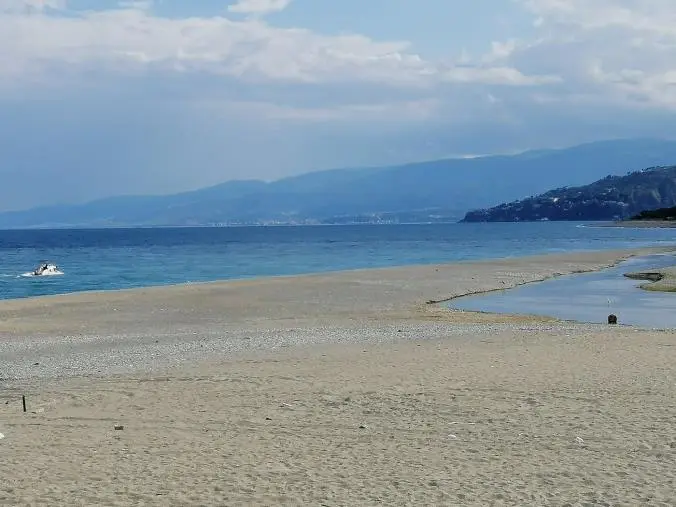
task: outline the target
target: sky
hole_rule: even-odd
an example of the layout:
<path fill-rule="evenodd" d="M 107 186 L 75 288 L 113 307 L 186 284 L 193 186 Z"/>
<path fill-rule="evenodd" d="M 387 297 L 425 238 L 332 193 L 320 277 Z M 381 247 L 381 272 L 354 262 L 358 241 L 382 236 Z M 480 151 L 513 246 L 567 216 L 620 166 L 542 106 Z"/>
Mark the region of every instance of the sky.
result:
<path fill-rule="evenodd" d="M 95 0 L 0 0 L 0 210 L 22 209 L 45 204 L 80 202 L 117 194 L 166 193 L 197 188 L 233 179 L 273 179 L 320 169 L 385 165 L 447 157 L 513 152 L 621 137 L 670 137 L 676 126 L 676 3 L 672 0 L 192 0 L 123 1 Z"/>

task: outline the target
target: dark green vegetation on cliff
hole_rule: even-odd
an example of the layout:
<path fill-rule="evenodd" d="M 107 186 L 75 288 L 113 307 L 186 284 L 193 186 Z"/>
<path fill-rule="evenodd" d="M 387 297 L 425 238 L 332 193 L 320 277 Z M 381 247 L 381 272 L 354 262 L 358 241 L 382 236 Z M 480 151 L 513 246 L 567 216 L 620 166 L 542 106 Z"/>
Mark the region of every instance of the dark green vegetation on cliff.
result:
<path fill-rule="evenodd" d="M 622 220 L 648 210 L 676 205 L 676 165 L 666 167 L 655 167 L 630 173 L 624 176 L 608 176 L 588 185 L 583 186 L 559 188 L 536 196 L 499 205 L 495 207 L 467 212 L 463 222 L 504 222 L 550 220 L 588 221 L 605 220 Z"/>
<path fill-rule="evenodd" d="M 68 204 L 0 213 L 0 228 L 59 227 L 158 226 L 315 223 L 319 224 L 433 222 L 456 222 L 467 210 L 489 206 L 567 185 L 581 185 L 607 174 L 621 174 L 646 167 L 676 163 L 676 141 L 636 139 L 596 142 L 558 150 L 537 150 L 514 155 L 489 156 L 469 159 L 450 159 L 378 168 L 344 169 L 311 173 L 267 183 L 255 180 L 227 182 L 216 186 L 172 195 L 154 196 L 118 196 L 82 204 Z M 641 211 L 643 202 L 651 208 L 670 204 L 660 200 L 637 196 L 642 205 L 625 209 L 608 196 L 598 203 L 598 211 L 589 203 L 582 215 L 550 212 L 550 219 L 587 219 L 591 216 L 606 217 Z M 523 216 L 506 213 L 503 219 L 539 219 L 539 212 L 524 212 Z"/>
<path fill-rule="evenodd" d="M 676 206 L 671 207 L 655 209 L 643 211 L 640 213 L 631 217 L 631 220 L 648 220 L 671 221 L 676 221 Z"/>

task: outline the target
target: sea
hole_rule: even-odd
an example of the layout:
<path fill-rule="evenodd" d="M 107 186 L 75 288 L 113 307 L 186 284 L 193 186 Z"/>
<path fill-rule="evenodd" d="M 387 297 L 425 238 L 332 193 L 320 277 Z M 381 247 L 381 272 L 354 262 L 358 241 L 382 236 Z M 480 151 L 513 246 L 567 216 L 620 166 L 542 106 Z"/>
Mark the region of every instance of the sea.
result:
<path fill-rule="evenodd" d="M 676 229 L 639 229 L 597 226 L 571 222 L 536 222 L 532 223 L 466 223 L 419 225 L 380 225 L 215 227 L 4 230 L 0 232 L 0 299 L 22 298 L 85 291 L 121 289 L 174 284 L 324 272 L 368 268 L 438 263 L 577 251 L 676 245 Z M 43 260 L 55 263 L 64 274 L 46 277 L 28 276 Z"/>

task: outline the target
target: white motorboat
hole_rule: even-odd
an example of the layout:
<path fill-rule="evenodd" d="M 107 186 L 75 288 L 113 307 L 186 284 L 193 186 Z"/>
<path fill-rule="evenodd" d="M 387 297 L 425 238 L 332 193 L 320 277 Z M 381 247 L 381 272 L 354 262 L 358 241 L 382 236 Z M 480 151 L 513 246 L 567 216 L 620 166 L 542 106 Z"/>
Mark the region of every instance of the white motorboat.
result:
<path fill-rule="evenodd" d="M 49 262 L 42 262 L 31 274 L 30 272 L 31 276 L 46 276 L 63 275 L 64 273 L 60 271 L 57 265 Z"/>

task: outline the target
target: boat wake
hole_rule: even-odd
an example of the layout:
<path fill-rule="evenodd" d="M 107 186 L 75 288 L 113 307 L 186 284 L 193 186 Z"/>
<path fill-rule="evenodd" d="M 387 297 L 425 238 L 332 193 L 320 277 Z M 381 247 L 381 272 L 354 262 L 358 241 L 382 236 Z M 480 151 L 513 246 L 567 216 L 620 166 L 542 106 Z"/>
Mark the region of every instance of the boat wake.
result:
<path fill-rule="evenodd" d="M 60 276 L 66 274 L 63 272 L 58 270 L 53 272 L 45 273 L 38 275 L 33 272 L 29 272 L 19 275 L 19 277 L 39 278 L 55 276 Z"/>

